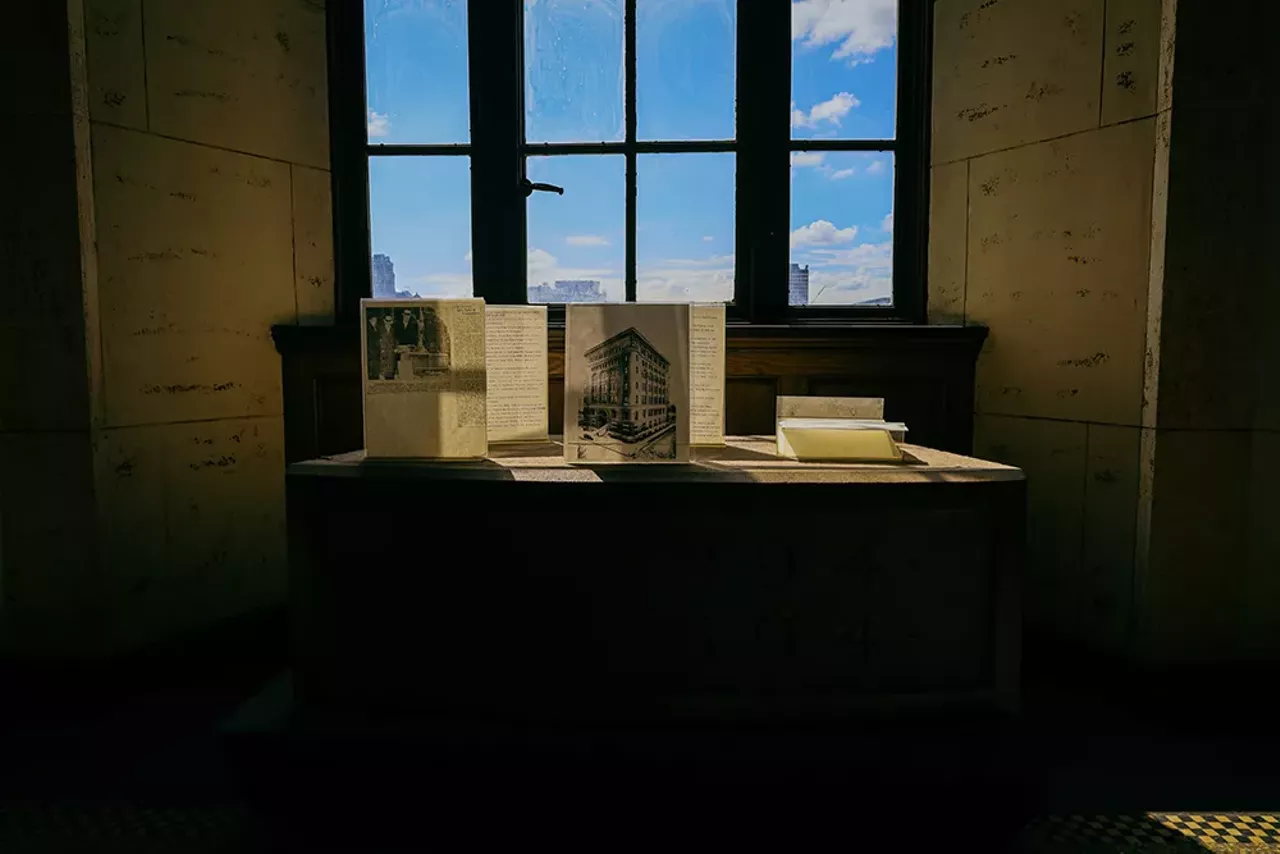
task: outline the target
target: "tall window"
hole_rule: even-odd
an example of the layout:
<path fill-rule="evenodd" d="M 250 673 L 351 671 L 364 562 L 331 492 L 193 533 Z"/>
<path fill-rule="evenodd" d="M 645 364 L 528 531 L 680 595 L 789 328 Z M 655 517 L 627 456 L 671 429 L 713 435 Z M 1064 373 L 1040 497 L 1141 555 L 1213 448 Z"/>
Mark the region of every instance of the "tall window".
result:
<path fill-rule="evenodd" d="M 728 303 L 731 320 L 766 323 L 879 319 L 921 320 L 924 302 L 930 1 L 920 0 L 469 0 L 330 0 L 331 109 L 340 313 L 350 314 L 360 296 L 482 296 L 491 302 L 716 301 Z"/>
<path fill-rule="evenodd" d="M 893 262 L 895 153 L 897 129 L 898 0 L 864 0 L 842 3 L 803 0 L 792 4 L 791 159 L 788 301 L 791 306 L 853 305 L 890 307 L 894 301 Z"/>

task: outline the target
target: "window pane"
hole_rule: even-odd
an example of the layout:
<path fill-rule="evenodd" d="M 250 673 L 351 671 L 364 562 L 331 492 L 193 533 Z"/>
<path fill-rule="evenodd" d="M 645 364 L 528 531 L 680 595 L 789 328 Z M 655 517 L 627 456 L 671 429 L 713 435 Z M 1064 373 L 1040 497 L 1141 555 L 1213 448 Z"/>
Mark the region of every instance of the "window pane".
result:
<path fill-rule="evenodd" d="M 895 137 L 897 57 L 897 0 L 792 0 L 792 136 L 797 139 L 889 139 Z"/>
<path fill-rule="evenodd" d="M 536 191 L 528 198 L 528 299 L 532 303 L 619 301 L 625 300 L 625 157 L 610 155 L 529 157 L 526 171 L 530 180 L 564 187 L 564 195 Z"/>
<path fill-rule="evenodd" d="M 383 298 L 403 298 L 440 296 L 467 297 L 472 295 L 471 255 L 470 158 L 461 156 L 432 157 L 370 157 L 370 216 L 373 282 L 373 296 Z"/>
<path fill-rule="evenodd" d="M 792 154 L 791 183 L 791 232 L 790 305 L 892 305 L 893 198 L 894 156 L 887 152 L 796 152 Z"/>
<path fill-rule="evenodd" d="M 640 155 L 637 160 L 637 299 L 643 301 L 732 301 L 734 291 L 734 203 L 735 155 L 730 153 L 698 154 Z"/>
<path fill-rule="evenodd" d="M 526 140 L 535 142 L 618 141 L 625 136 L 623 48 L 623 5 L 621 0 L 524 0 L 524 47 L 526 82 Z"/>
<path fill-rule="evenodd" d="M 366 72 L 368 136 L 371 143 L 456 143 L 469 141 L 469 110 L 466 0 L 365 0 Z"/>
<path fill-rule="evenodd" d="M 735 66 L 736 0 L 638 0 L 636 42 L 637 134 L 640 139 L 684 140 L 689 139 L 732 139 L 735 135 Z"/>

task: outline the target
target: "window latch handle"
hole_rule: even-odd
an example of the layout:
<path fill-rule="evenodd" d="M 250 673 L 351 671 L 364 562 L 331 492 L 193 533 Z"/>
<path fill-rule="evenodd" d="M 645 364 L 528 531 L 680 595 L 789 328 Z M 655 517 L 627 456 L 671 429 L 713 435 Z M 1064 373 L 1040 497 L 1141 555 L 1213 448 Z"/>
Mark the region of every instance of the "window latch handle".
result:
<path fill-rule="evenodd" d="M 553 192 L 559 195 L 564 195 L 564 188 L 559 186 L 546 183 L 535 183 L 526 178 L 521 181 L 521 188 L 525 197 L 529 197 L 534 191 Z"/>

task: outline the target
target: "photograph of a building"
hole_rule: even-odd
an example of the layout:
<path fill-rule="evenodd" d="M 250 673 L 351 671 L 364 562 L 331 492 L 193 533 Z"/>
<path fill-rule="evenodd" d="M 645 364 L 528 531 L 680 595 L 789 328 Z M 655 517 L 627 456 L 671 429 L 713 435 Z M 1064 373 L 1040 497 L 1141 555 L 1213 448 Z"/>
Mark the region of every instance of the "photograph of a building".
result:
<path fill-rule="evenodd" d="M 690 306 L 686 304 L 603 304 L 570 304 L 566 306 L 564 425 L 565 460 L 570 463 L 602 464 L 621 463 L 683 463 L 689 460 L 691 427 L 690 390 Z"/>
<path fill-rule="evenodd" d="M 670 400 L 669 387 L 670 362 L 636 328 L 632 327 L 585 351 L 589 375 L 584 389 L 578 425 L 588 435 L 611 437 L 625 443 L 638 443 L 657 438 L 675 429 L 677 412 Z"/>

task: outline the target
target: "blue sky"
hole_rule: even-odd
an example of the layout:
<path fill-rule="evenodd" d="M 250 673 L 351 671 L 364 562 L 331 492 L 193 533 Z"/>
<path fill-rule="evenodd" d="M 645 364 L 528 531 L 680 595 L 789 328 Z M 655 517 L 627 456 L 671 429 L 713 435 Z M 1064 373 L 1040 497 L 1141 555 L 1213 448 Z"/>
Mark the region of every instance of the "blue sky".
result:
<path fill-rule="evenodd" d="M 792 133 L 795 140 L 892 138 L 895 118 L 896 0 L 799 0 L 793 3 Z M 365 0 L 369 133 L 372 143 L 443 143 L 468 141 L 466 0 Z M 890 153 L 816 152 L 792 155 L 791 261 L 809 265 L 811 303 L 841 304 L 890 295 L 893 163 Z M 641 155 L 637 165 L 637 294 L 641 300 L 725 300 L 732 295 L 734 154 Z M 528 141 L 604 141 L 624 138 L 622 0 L 525 0 L 526 134 Z M 734 137 L 735 0 L 637 0 L 637 134 L 642 139 L 724 139 Z M 470 295 L 470 166 L 466 157 L 371 158 L 370 184 L 373 251 L 387 253 L 395 260 L 399 287 L 427 295 Z M 622 299 L 625 243 L 625 164 L 622 156 L 531 157 L 528 177 L 564 186 L 566 195 L 534 194 L 528 202 L 529 283 L 579 278 L 599 279 L 611 298 Z"/>

